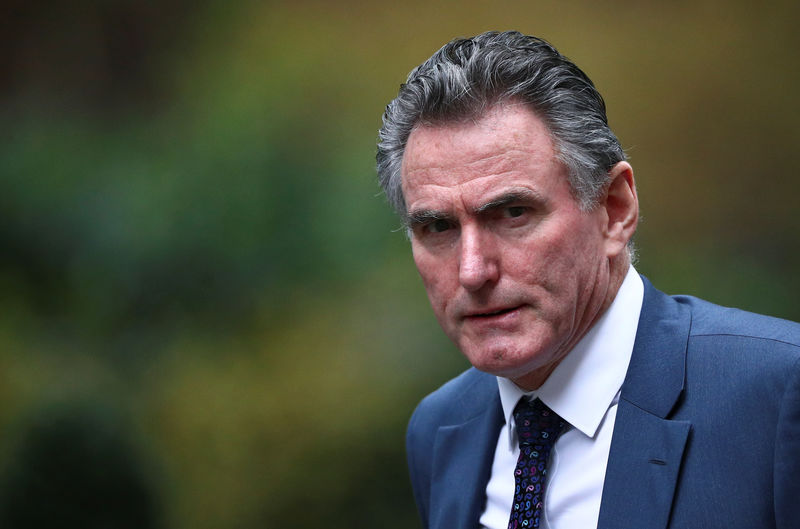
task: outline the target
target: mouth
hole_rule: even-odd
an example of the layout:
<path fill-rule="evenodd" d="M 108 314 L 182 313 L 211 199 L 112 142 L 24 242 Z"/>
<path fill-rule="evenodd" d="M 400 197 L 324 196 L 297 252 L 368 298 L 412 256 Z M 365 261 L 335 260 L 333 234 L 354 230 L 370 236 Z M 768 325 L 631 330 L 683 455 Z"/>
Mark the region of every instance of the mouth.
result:
<path fill-rule="evenodd" d="M 468 314 L 467 317 L 470 318 L 481 318 L 479 319 L 490 318 L 500 316 L 519 310 L 520 306 L 515 306 L 513 307 L 500 309 L 491 311 L 477 313 Z"/>

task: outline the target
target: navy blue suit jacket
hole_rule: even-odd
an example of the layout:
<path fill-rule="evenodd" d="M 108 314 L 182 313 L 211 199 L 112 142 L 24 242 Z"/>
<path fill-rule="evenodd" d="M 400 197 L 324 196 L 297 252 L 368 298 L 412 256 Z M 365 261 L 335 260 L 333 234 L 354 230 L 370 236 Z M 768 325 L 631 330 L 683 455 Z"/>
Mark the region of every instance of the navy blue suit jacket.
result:
<path fill-rule="evenodd" d="M 800 324 L 722 307 L 691 297 L 670 297 L 658 291 L 645 279 L 645 295 L 631 362 L 621 390 L 599 514 L 598 529 L 800 528 Z M 478 527 L 496 443 L 503 420 L 496 379 L 472 368 L 424 399 L 411 418 L 407 438 L 407 451 L 414 495 L 426 529 L 458 529 Z"/>

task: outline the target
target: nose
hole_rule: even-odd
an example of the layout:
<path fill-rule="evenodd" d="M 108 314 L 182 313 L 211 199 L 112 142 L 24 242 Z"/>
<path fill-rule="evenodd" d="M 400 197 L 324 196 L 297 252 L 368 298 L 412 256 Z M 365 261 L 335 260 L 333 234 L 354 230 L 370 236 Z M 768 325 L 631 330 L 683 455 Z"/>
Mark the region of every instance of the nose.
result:
<path fill-rule="evenodd" d="M 499 269 L 490 234 L 483 233 L 480 229 L 464 226 L 461 233 L 460 244 L 459 279 L 460 283 L 466 290 L 474 292 L 479 290 L 487 284 L 498 281 Z"/>

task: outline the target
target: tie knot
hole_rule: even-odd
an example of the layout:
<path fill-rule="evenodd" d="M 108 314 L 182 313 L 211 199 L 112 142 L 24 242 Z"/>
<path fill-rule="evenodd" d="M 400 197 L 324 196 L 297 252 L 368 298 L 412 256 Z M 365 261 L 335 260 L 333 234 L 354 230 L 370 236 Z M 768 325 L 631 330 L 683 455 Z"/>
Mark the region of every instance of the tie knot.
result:
<path fill-rule="evenodd" d="M 565 425 L 565 421 L 538 398 L 532 401 L 523 397 L 516 406 L 513 413 L 518 434 L 520 447 L 533 444 L 552 447 Z"/>

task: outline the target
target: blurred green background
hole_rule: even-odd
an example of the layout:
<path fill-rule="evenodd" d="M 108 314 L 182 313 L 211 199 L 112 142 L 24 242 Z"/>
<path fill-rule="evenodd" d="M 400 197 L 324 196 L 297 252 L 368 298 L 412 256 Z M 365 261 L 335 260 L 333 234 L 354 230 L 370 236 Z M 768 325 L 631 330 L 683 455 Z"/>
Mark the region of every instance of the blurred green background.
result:
<path fill-rule="evenodd" d="M 434 322 L 402 233 L 379 192 L 374 175 L 374 146 L 380 115 L 409 70 L 449 39 L 491 29 L 516 29 L 547 38 L 591 75 L 606 98 L 611 124 L 631 156 L 642 202 L 639 269 L 665 292 L 697 294 L 716 302 L 800 321 L 800 259 L 796 164 L 800 133 L 799 4 L 708 1 L 448 2 L 226 2 L 217 0 L 25 2 L 11 0 L 0 9 L 0 527 L 269 528 L 273 527 L 402 528 L 418 524 L 405 471 L 403 437 L 407 418 L 418 399 L 467 365 Z"/>

